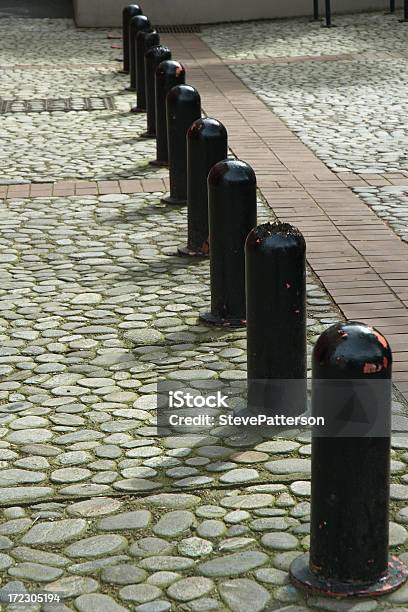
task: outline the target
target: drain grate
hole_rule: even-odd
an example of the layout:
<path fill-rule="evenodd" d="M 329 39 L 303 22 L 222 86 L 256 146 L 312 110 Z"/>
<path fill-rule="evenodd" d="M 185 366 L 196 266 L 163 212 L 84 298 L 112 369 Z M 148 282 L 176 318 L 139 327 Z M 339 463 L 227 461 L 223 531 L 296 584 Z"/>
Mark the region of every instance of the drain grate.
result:
<path fill-rule="evenodd" d="M 197 24 L 191 25 L 167 25 L 155 26 L 156 30 L 160 33 L 197 33 L 201 32 L 201 26 Z"/>
<path fill-rule="evenodd" d="M 21 100 L 17 99 L 11 100 L 0 99 L 0 114 L 13 113 L 51 112 L 83 111 L 104 110 L 111 110 L 115 109 L 114 99 L 109 95 L 104 97 L 82 97 L 55 99 L 43 99 Z"/>

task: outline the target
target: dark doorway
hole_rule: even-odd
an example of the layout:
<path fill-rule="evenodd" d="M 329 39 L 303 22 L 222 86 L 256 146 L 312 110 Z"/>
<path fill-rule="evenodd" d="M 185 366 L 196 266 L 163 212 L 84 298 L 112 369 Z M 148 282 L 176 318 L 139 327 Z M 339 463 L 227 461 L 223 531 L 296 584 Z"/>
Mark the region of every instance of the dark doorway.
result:
<path fill-rule="evenodd" d="M 49 18 L 73 18 L 73 9 L 72 0 L 0 0 L 0 17 L 10 17 Z"/>

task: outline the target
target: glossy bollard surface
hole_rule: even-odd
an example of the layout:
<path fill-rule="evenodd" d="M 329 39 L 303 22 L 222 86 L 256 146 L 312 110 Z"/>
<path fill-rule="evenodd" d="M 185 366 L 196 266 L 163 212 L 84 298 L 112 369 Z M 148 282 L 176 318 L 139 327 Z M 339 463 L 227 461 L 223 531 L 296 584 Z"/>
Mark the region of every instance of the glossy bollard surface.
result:
<path fill-rule="evenodd" d="M 296 586 L 329 596 L 379 596 L 397 589 L 407 578 L 407 567 L 388 552 L 391 395 L 392 354 L 388 342 L 378 331 L 359 322 L 347 322 L 333 325 L 320 336 L 314 348 L 312 360 L 312 416 L 325 418 L 325 428 L 313 430 L 312 442 L 311 542 L 309 554 L 293 560 L 290 570 L 291 580 Z"/>
<path fill-rule="evenodd" d="M 132 108 L 132 112 L 139 113 L 146 112 L 146 86 L 145 63 L 145 53 L 151 48 L 159 45 L 160 41 L 160 36 L 156 30 L 148 31 L 143 30 L 138 32 L 136 37 L 137 53 L 137 60 L 136 83 L 137 97 L 136 106 Z"/>
<path fill-rule="evenodd" d="M 162 61 L 169 60 L 171 59 L 171 52 L 169 48 L 161 45 L 150 48 L 145 54 L 145 73 L 146 95 L 147 119 L 147 131 L 141 136 L 145 138 L 155 138 L 156 134 L 156 110 L 155 87 L 155 77 L 156 69 Z"/>
<path fill-rule="evenodd" d="M 123 52 L 123 72 L 128 73 L 129 71 L 129 29 L 130 21 L 133 17 L 138 15 L 142 15 L 142 11 L 141 7 L 137 4 L 132 4 L 125 7 L 122 12 L 122 30 Z"/>
<path fill-rule="evenodd" d="M 246 322 L 245 283 L 245 242 L 249 233 L 256 225 L 257 206 L 256 193 L 256 177 L 252 168 L 243 161 L 230 159 L 217 163 L 211 170 L 208 177 L 210 262 L 211 282 L 211 312 L 200 314 L 200 321 L 215 325 L 237 327 L 244 326 Z"/>
<path fill-rule="evenodd" d="M 173 60 L 167 60 L 160 63 L 156 70 L 155 77 L 155 92 L 156 140 L 156 160 L 149 163 L 156 166 L 168 166 L 168 147 L 167 128 L 166 105 L 166 97 L 170 90 L 174 87 L 185 83 L 185 70 L 182 64 Z"/>
<path fill-rule="evenodd" d="M 147 17 L 143 15 L 139 15 L 131 18 L 129 29 L 129 64 L 130 86 L 126 89 L 129 91 L 136 91 L 137 56 L 137 33 L 140 31 L 147 31 L 151 30 L 151 24 Z"/>
<path fill-rule="evenodd" d="M 177 85 L 170 90 L 166 98 L 166 108 L 167 130 L 169 162 L 170 190 L 170 195 L 161 201 L 168 204 L 183 205 L 187 204 L 187 132 L 190 127 L 201 115 L 201 99 L 198 91 L 189 85 Z"/>
<path fill-rule="evenodd" d="M 187 195 L 188 237 L 187 246 L 178 248 L 179 255 L 196 256 L 208 256 L 209 252 L 208 194 L 208 175 L 212 167 L 217 163 L 227 158 L 228 154 L 228 138 L 227 131 L 223 124 L 214 118 L 202 118 L 192 124 L 187 133 Z"/>
<path fill-rule="evenodd" d="M 252 230 L 248 236 L 245 247 L 247 330 L 248 406 L 252 412 L 258 411 L 266 414 L 273 409 L 273 413 L 289 416 L 298 416 L 307 410 L 306 377 L 306 246 L 304 238 L 298 229 L 288 224 L 276 222 L 263 224 Z"/>

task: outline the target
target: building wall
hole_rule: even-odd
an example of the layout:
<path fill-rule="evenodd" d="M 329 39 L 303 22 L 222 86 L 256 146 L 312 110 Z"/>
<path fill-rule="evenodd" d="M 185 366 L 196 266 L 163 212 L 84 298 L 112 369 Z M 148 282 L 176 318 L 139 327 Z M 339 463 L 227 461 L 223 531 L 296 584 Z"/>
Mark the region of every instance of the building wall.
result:
<path fill-rule="evenodd" d="M 308 15 L 312 14 L 312 0 L 140 0 L 144 13 L 154 25 L 208 23 L 269 18 L 278 18 Z M 121 23 L 121 14 L 123 7 L 130 3 L 130 0 L 74 0 L 74 6 L 77 25 L 83 27 L 118 27 Z M 332 0 L 332 13 L 360 12 L 367 10 L 386 10 L 389 5 L 389 0 Z M 323 12 L 324 0 L 320 0 L 320 8 Z M 396 0 L 397 7 L 402 6 L 402 0 Z M 135 4 L 139 0 L 132 0 Z"/>

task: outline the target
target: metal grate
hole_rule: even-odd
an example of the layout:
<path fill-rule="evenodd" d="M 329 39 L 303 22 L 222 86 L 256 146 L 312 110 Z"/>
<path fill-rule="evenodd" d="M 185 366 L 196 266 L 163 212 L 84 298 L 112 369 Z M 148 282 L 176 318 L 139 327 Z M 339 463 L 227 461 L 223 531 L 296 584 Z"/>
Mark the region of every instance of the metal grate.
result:
<path fill-rule="evenodd" d="M 201 32 L 201 26 L 197 24 L 191 25 L 165 25 L 155 26 L 156 30 L 160 33 L 197 33 Z"/>
<path fill-rule="evenodd" d="M 104 110 L 113 110 L 115 106 L 113 97 L 109 96 L 103 97 L 80 97 L 57 99 L 44 99 L 22 100 L 17 99 L 11 100 L 0 99 L 0 114 L 13 113 L 51 112 L 83 111 Z"/>

